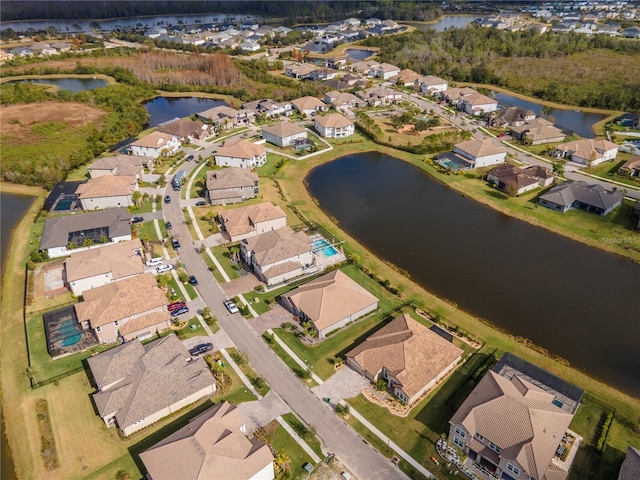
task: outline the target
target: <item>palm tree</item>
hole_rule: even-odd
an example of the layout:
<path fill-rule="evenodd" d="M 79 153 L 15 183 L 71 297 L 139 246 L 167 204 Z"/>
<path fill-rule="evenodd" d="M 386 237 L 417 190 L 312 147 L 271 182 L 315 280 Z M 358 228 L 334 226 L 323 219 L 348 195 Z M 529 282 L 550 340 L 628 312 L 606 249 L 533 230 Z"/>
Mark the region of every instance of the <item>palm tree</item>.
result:
<path fill-rule="evenodd" d="M 135 206 L 139 208 L 141 206 L 142 200 L 142 194 L 139 190 L 135 190 L 132 195 L 132 201 L 134 202 Z"/>

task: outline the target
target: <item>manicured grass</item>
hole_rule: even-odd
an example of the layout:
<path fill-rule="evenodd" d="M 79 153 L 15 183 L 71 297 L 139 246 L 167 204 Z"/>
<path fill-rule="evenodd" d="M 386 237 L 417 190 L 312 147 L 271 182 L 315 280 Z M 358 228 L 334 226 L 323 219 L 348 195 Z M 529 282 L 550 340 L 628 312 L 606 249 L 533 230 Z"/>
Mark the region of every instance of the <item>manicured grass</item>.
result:
<path fill-rule="evenodd" d="M 640 187 L 640 179 L 637 177 L 631 178 L 617 174 L 618 170 L 625 162 L 631 158 L 631 155 L 620 152 L 618 155 L 617 159 L 609 162 L 604 162 L 596 166 L 585 169 L 585 172 L 602 178 L 606 180 L 614 181 L 635 187 Z"/>
<path fill-rule="evenodd" d="M 216 213 L 215 207 L 209 206 L 195 207 L 195 205 L 192 209 L 197 222 L 203 235 L 207 237 L 212 234 L 218 233 L 219 231 L 217 224 L 214 218 Z M 211 216 L 213 211 L 214 217 Z M 212 221 L 209 221 L 210 216 Z"/>
<path fill-rule="evenodd" d="M 256 386 L 255 381 L 259 376 L 248 363 L 237 364 L 241 370 L 247 377 L 252 383 L 260 395 L 266 396 L 270 389 L 267 383 L 263 380 L 260 385 Z M 233 347 L 225 349 L 230 355 L 237 354 L 237 350 Z"/>
<path fill-rule="evenodd" d="M 176 331 L 176 333 L 179 339 L 183 340 L 197 336 L 208 336 L 197 317 L 192 317 L 187 323 L 184 327 Z M 190 327 L 195 326 L 195 329 Z"/>
<path fill-rule="evenodd" d="M 303 371 L 300 365 L 293 360 L 284 350 L 268 333 L 264 333 L 262 336 L 263 339 L 269 346 L 281 359 L 298 378 L 304 379 Z M 316 386 L 316 382 L 309 378 L 310 379 L 303 380 L 309 388 Z M 277 335 L 282 338 L 280 334 Z"/>
<path fill-rule="evenodd" d="M 140 223 L 137 232 L 138 238 L 142 239 L 147 238 L 151 241 L 157 241 L 162 240 L 158 236 L 154 220 Z M 164 222 L 159 220 L 161 232 L 164 234 L 166 233 L 166 229 L 164 226 Z M 161 231 L 165 228 L 164 232 Z"/>
<path fill-rule="evenodd" d="M 223 245 L 218 245 L 209 249 L 213 254 L 226 273 L 228 277 L 232 280 L 239 278 L 238 271 L 234 267 L 230 260 L 230 257 L 224 254 L 229 253 L 229 248 Z"/>
<path fill-rule="evenodd" d="M 208 171 L 213 169 L 206 164 L 202 163 L 192 171 L 198 171 L 194 178 L 193 173 L 186 181 L 185 185 L 187 185 L 193 176 L 194 179 L 191 188 L 188 192 L 185 187 L 181 193 L 181 198 L 187 198 L 187 193 L 189 194 L 188 198 L 196 198 L 200 197 L 204 198 L 206 190 L 206 180 Z"/>
<path fill-rule="evenodd" d="M 287 413 L 281 416 L 294 430 L 294 431 L 300 435 L 299 432 L 303 431 L 308 430 L 306 426 L 292 413 Z M 320 442 L 315 435 L 308 434 L 303 440 L 320 458 L 324 457 L 321 446 Z"/>
<path fill-rule="evenodd" d="M 314 463 L 313 461 L 306 453 L 288 433 L 285 429 L 280 426 L 279 425 L 269 442 L 274 450 L 279 453 L 282 452 L 290 458 L 290 470 L 292 479 L 304 478 L 307 476 L 307 472 L 302 468 L 305 463 Z"/>
<path fill-rule="evenodd" d="M 133 215 L 144 213 L 148 213 L 152 212 L 153 202 L 150 198 L 145 201 L 141 202 L 141 203 L 139 207 L 134 207 L 136 206 L 129 207 L 129 212 Z"/>
<path fill-rule="evenodd" d="M 292 162 L 293 160 L 268 152 L 267 155 L 267 160 L 265 164 L 257 169 L 257 171 L 260 177 L 270 177 L 274 176 L 279 172 L 281 168 L 289 162 Z"/>
<path fill-rule="evenodd" d="M 185 298 L 182 292 L 182 290 L 178 287 L 178 283 L 171 275 L 171 279 L 168 281 L 168 285 L 175 293 L 176 294 L 171 296 L 171 301 L 176 301 L 180 300 L 184 301 L 188 301 L 191 299 Z"/>
<path fill-rule="evenodd" d="M 199 238 L 197 234 L 194 226 L 188 211 L 187 207 L 183 207 L 182 212 L 184 220 L 188 227 L 189 232 L 192 239 L 197 239 Z"/>
<path fill-rule="evenodd" d="M 224 369 L 224 371 L 229 377 L 231 381 L 231 386 L 229 390 L 223 394 L 216 393 L 212 398 L 215 402 L 226 401 L 236 405 L 240 403 L 258 400 L 255 396 L 243 383 L 233 369 L 227 365 Z"/>
<path fill-rule="evenodd" d="M 213 136 L 205 140 L 210 143 L 216 142 L 219 142 L 221 138 L 232 136 L 238 133 L 240 133 L 249 130 L 249 127 L 244 127 L 244 126 L 232 130 L 221 132 L 221 134 L 217 136 Z"/>

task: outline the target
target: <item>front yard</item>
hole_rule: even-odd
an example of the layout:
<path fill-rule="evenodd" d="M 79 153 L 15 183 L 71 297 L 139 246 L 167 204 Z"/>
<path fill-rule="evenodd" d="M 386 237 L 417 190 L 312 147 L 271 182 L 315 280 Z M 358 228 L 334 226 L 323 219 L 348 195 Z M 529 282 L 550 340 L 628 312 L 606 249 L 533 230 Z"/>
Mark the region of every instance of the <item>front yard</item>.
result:
<path fill-rule="evenodd" d="M 633 155 L 623 152 L 619 152 L 616 160 L 604 162 L 596 166 L 584 169 L 585 172 L 602 178 L 606 180 L 613 181 L 638 188 L 640 185 L 640 177 L 629 177 L 617 174 L 618 170 L 627 160 L 629 160 Z"/>

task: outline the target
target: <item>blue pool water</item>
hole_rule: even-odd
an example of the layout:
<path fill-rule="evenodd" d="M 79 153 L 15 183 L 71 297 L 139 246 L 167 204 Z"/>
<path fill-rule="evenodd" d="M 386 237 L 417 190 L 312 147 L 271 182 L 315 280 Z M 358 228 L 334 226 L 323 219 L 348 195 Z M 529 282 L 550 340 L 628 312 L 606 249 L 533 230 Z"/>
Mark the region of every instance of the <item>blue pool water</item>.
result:
<path fill-rule="evenodd" d="M 58 333 L 66 338 L 62 342 L 61 346 L 66 347 L 74 345 L 80 341 L 82 336 L 77 327 L 77 322 L 73 320 L 67 320 L 61 324 Z"/>
<path fill-rule="evenodd" d="M 337 254 L 339 252 L 335 248 L 328 243 L 325 239 L 319 239 L 321 240 L 316 240 L 312 242 L 312 247 L 321 251 L 324 256 L 329 257 Z"/>

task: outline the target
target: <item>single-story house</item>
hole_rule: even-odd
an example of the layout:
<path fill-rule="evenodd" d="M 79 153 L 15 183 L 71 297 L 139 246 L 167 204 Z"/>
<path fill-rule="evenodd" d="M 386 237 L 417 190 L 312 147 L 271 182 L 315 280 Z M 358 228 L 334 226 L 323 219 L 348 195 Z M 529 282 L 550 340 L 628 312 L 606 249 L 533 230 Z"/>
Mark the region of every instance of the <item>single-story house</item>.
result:
<path fill-rule="evenodd" d="M 200 139 L 208 136 L 210 132 L 210 125 L 204 123 L 198 120 L 194 121 L 189 119 L 174 119 L 174 120 L 161 124 L 154 130 L 157 131 L 175 136 L 181 142 L 187 141 L 191 142 L 195 139 Z"/>
<path fill-rule="evenodd" d="M 170 316 L 167 310 L 167 299 L 164 292 L 158 285 L 154 275 L 148 272 L 86 290 L 83 294 L 83 301 L 74 305 L 78 321 L 84 329 L 92 328 L 101 343 L 110 343 L 117 342 L 119 338 L 127 341 L 141 336 L 146 337 L 158 331 L 167 330 L 170 326 Z"/>
<path fill-rule="evenodd" d="M 180 142 L 178 138 L 173 135 L 160 132 L 153 132 L 130 144 L 130 147 L 132 155 L 156 158 L 163 154 L 170 155 L 175 154 L 180 146 Z"/>
<path fill-rule="evenodd" d="M 448 82 L 441 78 L 431 75 L 421 76 L 415 80 L 415 87 L 423 94 L 433 94 L 446 91 L 448 87 Z"/>
<path fill-rule="evenodd" d="M 401 70 L 399 67 L 392 65 L 388 63 L 384 63 L 380 64 L 377 64 L 372 67 L 369 74 L 370 76 L 380 78 L 384 80 L 388 80 L 393 77 L 398 75 Z"/>
<path fill-rule="evenodd" d="M 147 480 L 199 480 L 221 478 L 243 480 L 273 480 L 275 476 L 273 463 L 274 457 L 268 445 L 259 440 L 254 436 L 247 438 L 246 422 L 240 408 L 225 401 L 213 406 L 189 421 L 187 425 L 162 440 L 140 454 L 141 459 L 147 471 Z"/>
<path fill-rule="evenodd" d="M 458 155 L 470 163 L 470 168 L 479 168 L 504 163 L 506 158 L 507 151 L 504 147 L 496 145 L 492 140 L 473 139 L 458 144 L 454 146 L 454 153 Z"/>
<path fill-rule="evenodd" d="M 621 31 L 621 36 L 625 38 L 631 38 L 640 39 L 640 27 L 636 26 L 632 26 L 625 29 Z"/>
<path fill-rule="evenodd" d="M 371 106 L 381 106 L 399 102 L 402 98 L 402 94 L 400 92 L 381 86 L 373 87 L 357 92 L 357 95 L 364 99 Z"/>
<path fill-rule="evenodd" d="M 71 43 L 63 42 L 55 42 L 50 44 L 50 47 L 54 48 L 57 52 L 65 52 L 70 50 L 72 46 L 72 44 Z"/>
<path fill-rule="evenodd" d="M 622 203 L 623 197 L 622 191 L 618 190 L 607 191 L 599 184 L 590 185 L 582 181 L 575 181 L 565 183 L 552 188 L 539 198 L 539 204 L 546 207 L 563 213 L 571 209 L 578 208 L 597 213 L 603 216 L 606 215 Z"/>
<path fill-rule="evenodd" d="M 276 102 L 270 99 L 265 99 L 251 102 L 249 102 L 242 104 L 242 109 L 251 110 L 259 114 L 263 114 L 269 117 L 274 117 L 280 115 L 288 116 L 292 113 L 293 107 L 290 102 Z"/>
<path fill-rule="evenodd" d="M 236 167 L 249 169 L 251 170 L 262 166 L 266 161 L 266 151 L 264 146 L 245 140 L 232 139 L 225 142 L 223 147 L 221 147 L 215 152 L 214 157 L 217 166 Z"/>
<path fill-rule="evenodd" d="M 59 53 L 55 48 L 51 47 L 48 43 L 44 42 L 35 42 L 30 47 L 33 52 L 41 56 L 52 55 Z"/>
<path fill-rule="evenodd" d="M 527 122 L 536 119 L 536 113 L 525 108 L 512 106 L 496 112 L 489 117 L 489 124 L 494 127 L 500 128 L 504 128 L 523 125 Z"/>
<path fill-rule="evenodd" d="M 261 47 L 260 44 L 253 42 L 248 41 L 250 42 L 244 42 L 239 45 L 239 48 L 244 51 L 250 52 L 254 52 L 259 51 Z"/>
<path fill-rule="evenodd" d="M 494 99 L 476 92 L 472 94 L 462 96 L 458 99 L 457 108 L 470 115 L 481 115 L 495 111 L 498 107 L 498 102 Z"/>
<path fill-rule="evenodd" d="M 229 167 L 224 169 L 207 171 L 206 188 L 209 202 L 213 205 L 226 205 L 241 202 L 251 198 L 255 198 L 259 191 L 259 179 L 257 173 L 244 168 Z"/>
<path fill-rule="evenodd" d="M 230 241 L 234 242 L 270 231 L 278 229 L 286 226 L 287 220 L 286 214 L 279 206 L 275 206 L 269 202 L 265 202 L 259 204 L 227 210 L 221 210 L 218 214 L 221 223 L 222 231 L 229 237 Z"/>
<path fill-rule="evenodd" d="M 291 101 L 294 108 L 299 112 L 304 115 L 310 115 L 315 112 L 327 110 L 327 105 L 323 102 L 317 98 L 309 96 L 305 96 Z"/>
<path fill-rule="evenodd" d="M 223 131 L 232 129 L 244 125 L 249 125 L 255 120 L 255 113 L 251 110 L 238 110 L 225 105 L 220 105 L 195 114 L 198 118 L 204 122 L 212 124 L 215 132 L 217 133 Z"/>
<path fill-rule="evenodd" d="M 33 50 L 29 47 L 24 46 L 20 46 L 11 49 L 7 52 L 11 55 L 17 57 L 24 57 L 31 56 L 35 54 L 35 51 Z"/>
<path fill-rule="evenodd" d="M 414 71 L 409 69 L 403 69 L 396 75 L 391 77 L 389 80 L 399 86 L 403 86 L 407 87 L 414 86 L 417 79 L 423 76 Z"/>
<path fill-rule="evenodd" d="M 315 264 L 313 250 L 309 236 L 303 232 L 295 232 L 287 226 L 270 231 L 248 238 L 243 239 L 240 244 L 241 248 L 241 253 L 245 262 L 252 267 L 257 276 L 268 285 L 278 284 L 307 272 L 315 271 Z"/>
<path fill-rule="evenodd" d="M 559 158 L 565 158 L 575 162 L 590 166 L 594 166 L 606 161 L 615 159 L 618 152 L 618 145 L 607 140 L 583 139 L 562 144 L 557 146 L 555 150 L 554 155 Z"/>
<path fill-rule="evenodd" d="M 355 108 L 362 107 L 366 106 L 366 102 L 362 99 L 351 93 L 345 92 L 333 91 L 325 93 L 324 102 L 333 106 L 337 110 L 347 108 Z"/>
<path fill-rule="evenodd" d="M 308 321 L 316 331 L 320 339 L 324 339 L 327 334 L 344 326 L 348 323 L 360 318 L 377 309 L 378 305 L 378 299 L 361 286 L 351 279 L 340 270 L 334 270 L 294 289 L 281 296 L 296 317 L 302 322 Z"/>
<path fill-rule="evenodd" d="M 640 156 L 634 156 L 629 160 L 624 163 L 618 170 L 618 174 L 623 176 L 634 177 L 640 177 Z"/>
<path fill-rule="evenodd" d="M 115 155 L 115 156 L 99 158 L 89 165 L 89 174 L 92 179 L 107 175 L 116 176 L 133 176 L 137 181 L 141 180 L 145 165 L 153 165 L 153 161 L 148 157 L 142 157 L 126 155 Z"/>
<path fill-rule="evenodd" d="M 144 267 L 142 261 L 142 245 L 139 239 L 132 240 L 104 246 L 99 246 L 80 252 L 73 252 L 69 258 L 65 260 L 65 280 L 74 295 L 79 296 L 86 290 L 94 288 L 113 282 L 118 281 L 144 273 Z"/>
<path fill-rule="evenodd" d="M 640 449 L 628 446 L 625 458 L 623 462 L 618 475 L 617 480 L 633 480 L 639 478 L 640 474 Z"/>
<path fill-rule="evenodd" d="M 307 139 L 307 130 L 294 123 L 286 121 L 281 121 L 273 125 L 261 127 L 262 137 L 268 142 L 281 147 L 287 147 L 300 141 Z"/>
<path fill-rule="evenodd" d="M 514 125 L 510 127 L 510 132 L 513 137 L 524 143 L 531 145 L 560 142 L 565 139 L 565 135 L 563 131 L 555 126 L 552 122 L 542 118 L 536 118 L 532 120 L 527 120 L 520 125 Z"/>
<path fill-rule="evenodd" d="M 127 436 L 152 424 L 184 407 L 216 392 L 216 383 L 211 371 L 203 358 L 191 358 L 185 346 L 173 333 L 143 346 L 137 339 L 123 344 L 87 359 L 97 391 L 92 396 L 98 414 L 108 427 L 116 426 Z M 178 460 L 172 457 L 173 462 Z"/>
<path fill-rule="evenodd" d="M 369 74 L 374 66 L 380 65 L 374 61 L 358 61 L 347 66 L 348 69 L 361 75 Z"/>
<path fill-rule="evenodd" d="M 310 77 L 311 73 L 318 68 L 308 63 L 304 63 L 299 65 L 293 64 L 285 67 L 285 75 L 293 78 L 300 79 L 306 79 Z"/>
<path fill-rule="evenodd" d="M 368 337 L 363 343 L 346 353 L 346 364 L 369 380 L 374 384 L 383 379 L 395 396 L 405 403 L 411 405 L 449 373 L 461 359 L 463 350 L 405 314 L 401 314 L 385 326 Z"/>
<path fill-rule="evenodd" d="M 76 191 L 79 197 L 83 209 L 87 211 L 99 209 L 103 209 L 123 207 L 129 207 L 133 205 L 132 194 L 138 189 L 136 177 L 132 176 L 119 176 L 106 175 L 95 178 L 91 178 L 86 182 L 78 187 Z"/>
<path fill-rule="evenodd" d="M 341 114 L 334 113 L 322 116 L 315 116 L 314 127 L 323 137 L 334 138 L 343 138 L 351 136 L 354 132 L 354 124 Z"/>
<path fill-rule="evenodd" d="M 531 166 L 524 168 L 516 167 L 509 164 L 504 164 L 496 167 L 487 174 L 487 181 L 495 185 L 498 189 L 506 192 L 512 195 L 518 195 L 537 188 L 551 185 L 556 177 L 550 169 L 542 166 Z"/>
<path fill-rule="evenodd" d="M 335 78 L 340 72 L 338 70 L 331 68 L 320 68 L 311 72 L 309 76 L 310 79 L 316 81 L 322 81 L 331 80 Z"/>
<path fill-rule="evenodd" d="M 93 212 L 82 213 L 46 219 L 39 249 L 47 251 L 50 258 L 54 258 L 68 255 L 77 248 L 82 248 L 89 240 L 93 244 L 103 243 L 103 240 L 108 240 L 104 243 L 115 243 L 131 239 L 131 216 L 126 207 L 122 207 Z M 72 250 L 68 247 L 73 245 Z"/>

